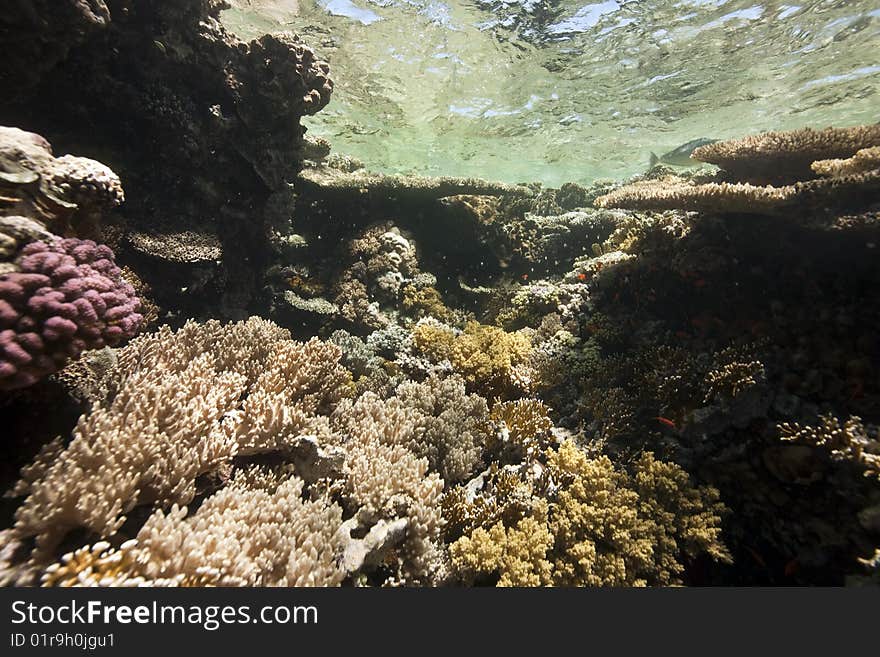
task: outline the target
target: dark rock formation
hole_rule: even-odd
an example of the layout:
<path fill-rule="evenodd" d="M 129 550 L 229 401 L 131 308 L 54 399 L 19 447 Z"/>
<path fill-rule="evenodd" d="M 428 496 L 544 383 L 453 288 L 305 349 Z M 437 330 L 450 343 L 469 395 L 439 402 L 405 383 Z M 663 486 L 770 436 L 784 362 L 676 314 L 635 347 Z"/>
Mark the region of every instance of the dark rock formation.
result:
<path fill-rule="evenodd" d="M 327 65 L 293 35 L 269 35 L 245 44 L 225 30 L 217 18 L 225 4 L 216 0 L 69 0 L 40 3 L 13 2 L 14 9 L 0 19 L 0 45 L 13 55 L 0 61 L 0 80 L 15 92 L 0 99 L 0 122 L 43 134 L 59 149 L 94 157 L 120 174 L 128 197 L 122 213 L 128 230 L 158 234 L 188 231 L 217 235 L 223 243 L 222 271 L 213 286 L 199 285 L 199 295 L 178 295 L 180 289 L 191 287 L 186 267 L 167 277 L 161 262 L 142 262 L 139 271 L 167 309 L 191 316 L 241 317 L 249 312 L 260 284 L 257 264 L 265 257 L 264 205 L 270 195 L 296 176 L 304 131 L 299 118 L 317 112 L 328 102 L 332 88 Z"/>

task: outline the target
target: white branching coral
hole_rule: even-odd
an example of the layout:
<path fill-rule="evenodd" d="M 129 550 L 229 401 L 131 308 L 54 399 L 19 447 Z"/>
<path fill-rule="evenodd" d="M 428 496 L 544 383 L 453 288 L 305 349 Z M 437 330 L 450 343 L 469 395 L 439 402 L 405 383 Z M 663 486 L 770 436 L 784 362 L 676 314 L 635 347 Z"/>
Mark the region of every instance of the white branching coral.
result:
<path fill-rule="evenodd" d="M 321 498 L 314 501 L 302 500 L 303 480 L 292 476 L 273 489 L 252 488 L 234 481 L 207 499 L 190 518 L 185 508 L 174 507 L 166 514 L 159 510 L 150 517 L 138 535 L 143 573 L 149 579 L 166 579 L 176 577 L 211 579 L 217 585 L 272 586 L 336 586 L 343 580 L 344 572 L 336 565 L 343 546 L 337 533 L 342 521 L 342 508 Z"/>
<path fill-rule="evenodd" d="M 216 372 L 206 354 L 195 359 L 183 371 L 144 370 L 129 377 L 113 401 L 82 417 L 74 431 L 71 443 L 38 480 L 31 484 L 30 493 L 16 514 L 16 531 L 25 536 L 36 535 L 38 547 L 50 550 L 72 528 L 83 527 L 101 536 L 109 536 L 116 532 L 134 506 L 146 503 L 188 503 L 194 495 L 196 476 L 215 468 L 235 454 L 235 442 L 222 426 L 225 415 L 234 409 L 245 385 L 244 377 L 232 372 Z"/>
<path fill-rule="evenodd" d="M 206 500 L 194 514 L 188 516 L 186 507 L 173 506 L 168 514 L 156 510 L 135 538 L 114 549 L 104 541 L 67 554 L 44 571 L 41 582 L 46 586 L 334 586 L 341 582 L 345 574 L 338 565 L 344 545 L 344 536 L 338 532 L 342 522 L 342 508 L 322 498 L 313 501 L 303 500 L 303 481 L 292 475 L 275 482 L 272 477 L 253 477 L 251 471 L 244 471 L 228 485 Z"/>
<path fill-rule="evenodd" d="M 346 439 L 346 492 L 364 515 L 369 515 L 378 520 L 407 519 L 408 524 L 401 556 L 401 576 L 406 583 L 421 583 L 430 580 L 436 570 L 439 557 L 438 543 L 442 520 L 440 504 L 444 481 L 435 473 L 430 473 L 427 459 L 417 457 L 407 446 L 416 432 L 416 413 L 396 398 L 385 401 L 371 393 L 365 393 L 355 402 L 342 402 L 334 418 Z"/>
<path fill-rule="evenodd" d="M 480 396 L 466 393 L 465 382 L 459 375 L 445 378 L 430 377 L 423 383 L 408 382 L 397 387 L 396 397 L 417 413 L 416 424 L 417 431 L 408 445 L 416 455 L 426 457 L 432 470 L 438 472 L 447 484 L 461 481 L 472 475 L 481 461 L 482 451 L 486 441 L 487 433 L 484 425 L 488 414 L 486 401 Z"/>
<path fill-rule="evenodd" d="M 329 413 L 349 388 L 350 376 L 339 364 L 340 349 L 314 339 L 302 344 L 288 340 L 287 331 L 257 318 L 231 325 L 189 323 L 175 333 L 166 328 L 134 341 L 120 352 L 116 395 L 81 418 L 65 451 L 18 488 L 29 495 L 16 513 L 16 534 L 36 537 L 39 551 L 50 551 L 68 531 L 79 526 L 105 538 L 117 532 L 132 509 L 141 504 L 186 505 L 194 498 L 196 477 L 218 469 L 237 455 L 281 450 L 300 434 L 326 434 L 327 421 L 317 413 Z"/>

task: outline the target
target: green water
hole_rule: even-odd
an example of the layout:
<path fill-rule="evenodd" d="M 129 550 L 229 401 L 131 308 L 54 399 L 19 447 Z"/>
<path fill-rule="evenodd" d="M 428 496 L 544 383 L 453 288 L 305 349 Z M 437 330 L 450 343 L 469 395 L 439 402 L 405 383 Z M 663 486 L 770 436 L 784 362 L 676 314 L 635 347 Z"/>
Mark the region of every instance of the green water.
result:
<path fill-rule="evenodd" d="M 245 38 L 285 28 L 297 32 L 330 63 L 336 86 L 330 106 L 306 122 L 312 134 L 328 137 L 337 151 L 358 157 L 371 169 L 383 172 L 478 176 L 511 182 L 539 180 L 549 185 L 631 175 L 645 170 L 651 150 L 660 154 L 696 137 L 725 138 L 771 129 L 867 123 L 880 121 L 880 9 L 875 1 L 758 2 L 751 0 L 612 1 L 490 0 L 233 0 L 235 7 L 223 14 L 228 27 Z"/>

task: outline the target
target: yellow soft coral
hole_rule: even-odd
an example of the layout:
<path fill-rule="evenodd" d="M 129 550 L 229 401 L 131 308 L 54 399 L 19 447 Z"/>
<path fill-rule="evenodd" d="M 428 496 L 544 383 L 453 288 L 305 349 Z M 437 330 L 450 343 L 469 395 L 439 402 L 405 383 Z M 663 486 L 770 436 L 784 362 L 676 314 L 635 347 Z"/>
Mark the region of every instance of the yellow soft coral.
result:
<path fill-rule="evenodd" d="M 462 333 L 457 334 L 442 325 L 424 324 L 417 326 L 413 332 L 413 343 L 418 351 L 434 361 L 449 360 L 455 371 L 463 376 L 471 389 L 480 391 L 487 395 L 506 396 L 507 390 L 520 389 L 527 384 L 528 376 L 524 371 L 531 351 L 531 343 L 525 335 L 517 332 L 509 333 L 498 327 L 469 322 Z"/>
<path fill-rule="evenodd" d="M 419 288 L 413 285 L 406 285 L 403 289 L 402 309 L 408 314 L 418 318 L 429 316 L 445 322 L 454 322 L 455 314 L 444 304 L 439 292 L 432 287 Z"/>
<path fill-rule="evenodd" d="M 615 470 L 609 458 L 590 459 L 570 441 L 566 441 L 557 452 L 550 452 L 550 463 L 562 479 L 569 477 L 572 482 L 561 491 L 551 514 L 550 527 L 556 537 L 555 583 L 562 585 L 656 585 L 665 586 L 678 584 L 683 570 L 681 556 L 694 557 L 704 552 L 720 561 L 729 561 L 729 554 L 720 540 L 720 521 L 724 508 L 715 489 L 708 487 L 694 487 L 687 473 L 674 463 L 657 461 L 651 453 L 644 453 L 633 466 L 633 474 Z"/>
<path fill-rule="evenodd" d="M 638 515 L 638 494 L 625 487 L 625 475 L 616 472 L 612 463 L 606 456 L 591 460 L 570 441 L 565 441 L 558 451 L 550 453 L 550 465 L 563 477 L 571 481 L 560 493 L 551 515 L 550 528 L 556 538 L 556 546 L 559 557 L 555 565 L 554 584 L 568 586 L 610 586 L 621 585 L 644 586 L 647 582 L 642 573 L 649 569 L 653 556 L 653 546 L 649 538 L 648 523 Z"/>
<path fill-rule="evenodd" d="M 571 441 L 564 441 L 558 449 L 547 451 L 549 485 L 526 486 L 532 496 L 531 502 L 516 501 L 519 514 L 509 517 L 500 510 L 513 502 L 499 495 L 498 486 L 490 487 L 495 493 L 489 504 L 478 505 L 480 494 L 468 506 L 463 499 L 453 500 L 458 528 L 466 534 L 449 546 L 453 565 L 465 580 L 494 575 L 500 585 L 527 586 L 664 586 L 680 584 L 684 568 L 682 559 L 707 554 L 719 561 L 731 560 L 719 537 L 722 507 L 716 489 L 694 486 L 687 473 L 675 464 L 657 461 L 651 453 L 645 453 L 632 465 L 632 472 L 616 468 L 608 457 L 591 458 Z"/>
<path fill-rule="evenodd" d="M 505 528 L 500 521 L 487 530 L 480 528 L 474 531 L 471 537 L 464 537 L 451 546 L 450 551 L 454 564 L 459 570 L 480 573 L 498 572 L 500 576 L 497 585 L 507 587 L 528 587 L 547 586 L 551 584 L 552 565 L 545 556 L 553 543 L 553 537 L 545 524 L 533 518 L 524 518 L 511 528 Z"/>

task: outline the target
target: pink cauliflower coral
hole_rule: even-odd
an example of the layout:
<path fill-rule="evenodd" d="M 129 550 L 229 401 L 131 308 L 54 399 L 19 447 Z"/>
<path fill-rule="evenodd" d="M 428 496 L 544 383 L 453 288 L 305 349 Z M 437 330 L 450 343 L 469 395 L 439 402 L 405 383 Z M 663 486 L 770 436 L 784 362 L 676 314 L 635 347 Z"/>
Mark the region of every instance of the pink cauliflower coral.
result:
<path fill-rule="evenodd" d="M 112 345 L 135 334 L 143 319 L 139 312 L 140 302 L 131 286 L 121 276 L 110 248 L 92 241 L 70 238 L 30 243 L 22 249 L 16 261 L 19 271 L 0 275 L 0 391 L 25 387 L 58 370 L 70 359 L 78 357 L 82 351 Z"/>

